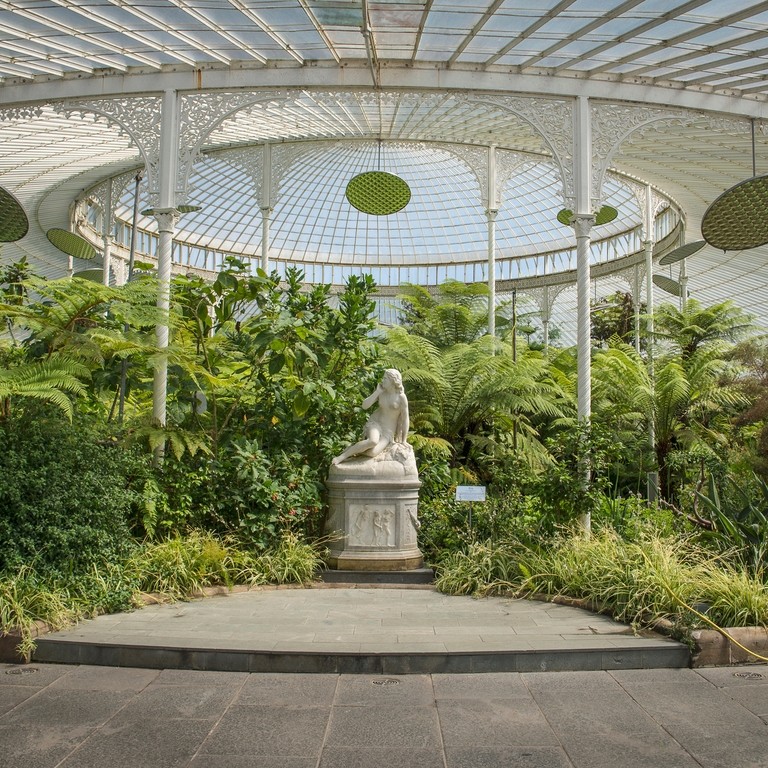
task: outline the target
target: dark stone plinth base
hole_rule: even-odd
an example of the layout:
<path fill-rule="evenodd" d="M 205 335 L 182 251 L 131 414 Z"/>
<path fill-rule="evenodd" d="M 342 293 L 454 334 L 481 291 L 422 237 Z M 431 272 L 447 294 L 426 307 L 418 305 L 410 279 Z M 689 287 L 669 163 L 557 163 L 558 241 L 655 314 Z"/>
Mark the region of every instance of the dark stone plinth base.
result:
<path fill-rule="evenodd" d="M 390 570 L 370 571 L 348 570 L 328 570 L 320 573 L 320 580 L 325 583 L 332 584 L 422 584 L 426 585 L 432 583 L 434 579 L 434 572 L 429 568 L 417 568 L 412 570 L 396 571 Z"/>

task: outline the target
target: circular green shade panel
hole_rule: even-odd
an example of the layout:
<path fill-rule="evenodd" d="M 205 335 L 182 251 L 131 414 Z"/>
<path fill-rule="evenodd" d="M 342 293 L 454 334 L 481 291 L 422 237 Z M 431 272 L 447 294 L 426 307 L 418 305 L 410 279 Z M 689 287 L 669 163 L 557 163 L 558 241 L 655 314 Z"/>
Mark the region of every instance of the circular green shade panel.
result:
<path fill-rule="evenodd" d="M 702 220 L 702 235 L 709 245 L 724 250 L 740 250 L 758 247 L 768 243 L 768 175 L 749 179 L 732 187 L 719 196 L 706 211 Z"/>
<path fill-rule="evenodd" d="M 676 296 L 682 296 L 682 287 L 680 283 L 663 275 L 654 274 L 652 278 L 654 284 L 666 292 Z"/>
<path fill-rule="evenodd" d="M 81 259 L 93 259 L 96 255 L 96 251 L 90 243 L 80 236 L 67 230 L 56 228 L 52 228 L 47 231 L 46 235 L 49 241 L 57 248 L 66 254 Z"/>
<path fill-rule="evenodd" d="M 14 242 L 19 240 L 27 234 L 29 227 L 28 219 L 21 205 L 13 195 L 0 186 L 0 242 Z"/>
<path fill-rule="evenodd" d="M 91 269 L 85 269 L 74 273 L 74 277 L 77 277 L 99 283 L 101 283 L 103 279 L 103 270 L 99 268 L 95 268 Z"/>
<path fill-rule="evenodd" d="M 699 240 L 681 246 L 666 254 L 659 259 L 659 265 L 668 265 L 680 261 L 702 249 L 707 243 L 703 240 Z"/>
<path fill-rule="evenodd" d="M 347 185 L 345 195 L 350 204 L 361 212 L 373 215 L 390 215 L 403 209 L 411 199 L 411 192 L 407 183 L 399 177 L 382 171 L 372 171 L 357 175 L 351 179 Z"/>
<path fill-rule="evenodd" d="M 201 210 L 201 206 L 197 205 L 178 205 L 175 209 L 179 214 L 183 214 L 192 212 L 196 212 Z M 154 208 L 148 208 L 141 211 L 141 214 L 145 216 L 150 216 L 154 215 L 158 209 Z"/>
<path fill-rule="evenodd" d="M 595 215 L 593 226 L 600 226 L 614 220 L 618 215 L 618 211 L 614 208 L 605 204 Z M 557 215 L 557 220 L 562 224 L 566 226 L 570 226 L 574 217 L 574 213 L 568 209 L 562 209 Z"/>

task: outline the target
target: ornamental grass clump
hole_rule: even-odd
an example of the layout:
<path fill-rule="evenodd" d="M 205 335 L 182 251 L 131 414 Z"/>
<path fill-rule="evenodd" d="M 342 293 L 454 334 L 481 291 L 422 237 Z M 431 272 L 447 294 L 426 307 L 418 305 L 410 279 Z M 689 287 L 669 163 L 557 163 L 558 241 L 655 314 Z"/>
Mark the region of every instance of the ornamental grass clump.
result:
<path fill-rule="evenodd" d="M 310 544 L 289 529 L 283 534 L 277 547 L 261 556 L 257 559 L 255 571 L 263 574 L 265 580 L 272 583 L 283 584 L 288 583 L 305 584 L 311 582 L 324 566 L 324 557 L 326 552 L 324 539 Z"/>
<path fill-rule="evenodd" d="M 768 626 L 768 590 L 760 576 L 752 576 L 725 557 L 698 546 L 689 538 L 648 534 L 631 541 L 624 540 L 610 527 L 586 537 L 581 533 L 564 534 L 545 548 L 536 548 L 513 542 L 494 546 L 489 542 L 470 544 L 466 550 L 447 554 L 437 566 L 436 587 L 446 593 L 483 595 L 491 593 L 539 594 L 583 599 L 598 610 L 612 614 L 617 620 L 640 625 L 652 624 L 660 619 L 669 619 L 682 631 L 713 622 L 718 626 Z"/>
<path fill-rule="evenodd" d="M 4 636 L 12 632 L 18 632 L 21 640 L 17 651 L 22 655 L 27 655 L 34 647 L 34 636 L 37 622 L 43 622 L 54 629 L 59 629 L 76 620 L 78 616 L 76 609 L 67 601 L 67 596 L 58 589 L 42 584 L 30 566 L 23 566 L 14 573 L 7 573 L 0 575 L 0 636 Z"/>
<path fill-rule="evenodd" d="M 161 594 L 174 599 L 186 598 L 208 586 L 233 584 L 234 573 L 242 569 L 243 555 L 227 543 L 209 532 L 193 531 L 183 536 L 178 535 L 158 542 L 145 543 L 129 560 L 128 569 L 136 578 L 141 591 Z"/>
<path fill-rule="evenodd" d="M 513 544 L 496 545 L 490 541 L 483 542 L 471 542 L 465 551 L 460 550 L 446 553 L 436 566 L 435 587 L 446 594 L 461 595 L 473 594 L 484 595 L 514 591 L 523 584 L 517 556 L 520 547 Z"/>

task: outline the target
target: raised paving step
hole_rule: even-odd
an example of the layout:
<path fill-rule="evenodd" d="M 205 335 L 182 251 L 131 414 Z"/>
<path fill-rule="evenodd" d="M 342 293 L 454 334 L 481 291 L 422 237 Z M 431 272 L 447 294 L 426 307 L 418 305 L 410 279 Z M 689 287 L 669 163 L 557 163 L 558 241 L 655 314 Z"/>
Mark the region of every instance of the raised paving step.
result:
<path fill-rule="evenodd" d="M 662 635 L 635 636 L 629 627 L 579 608 L 529 600 L 447 596 L 428 588 L 387 588 L 360 588 L 260 590 L 182 603 L 155 605 L 131 613 L 103 616 L 39 638 L 33 659 L 39 662 L 175 669 L 263 672 L 382 674 L 608 670 L 689 667 L 689 648 Z"/>
<path fill-rule="evenodd" d="M 423 653 L 320 653 L 280 652 L 140 646 L 127 644 L 63 643 L 48 639 L 41 639 L 33 656 L 35 662 L 160 669 L 181 669 L 252 672 L 363 674 L 423 674 L 446 673 L 589 671 L 629 669 L 684 668 L 690 667 L 690 652 L 685 646 L 635 649 L 614 649 L 607 651 L 603 648 L 573 650 L 511 651 Z"/>
<path fill-rule="evenodd" d="M 319 575 L 320 580 L 325 583 L 334 584 L 369 584 L 373 585 L 384 584 L 431 584 L 434 579 L 434 572 L 429 567 L 404 571 L 373 571 L 329 570 L 322 571 Z"/>

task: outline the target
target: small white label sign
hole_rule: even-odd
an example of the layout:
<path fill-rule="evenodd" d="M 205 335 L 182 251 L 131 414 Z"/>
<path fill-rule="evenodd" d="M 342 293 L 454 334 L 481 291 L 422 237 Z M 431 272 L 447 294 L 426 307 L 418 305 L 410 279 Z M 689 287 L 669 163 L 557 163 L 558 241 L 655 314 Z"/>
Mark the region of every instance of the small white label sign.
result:
<path fill-rule="evenodd" d="M 455 497 L 456 501 L 475 502 L 485 502 L 486 498 L 486 486 L 476 486 L 460 485 L 456 487 L 456 493 Z"/>

